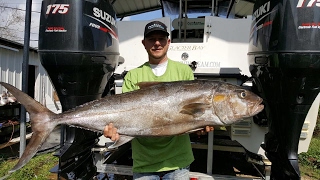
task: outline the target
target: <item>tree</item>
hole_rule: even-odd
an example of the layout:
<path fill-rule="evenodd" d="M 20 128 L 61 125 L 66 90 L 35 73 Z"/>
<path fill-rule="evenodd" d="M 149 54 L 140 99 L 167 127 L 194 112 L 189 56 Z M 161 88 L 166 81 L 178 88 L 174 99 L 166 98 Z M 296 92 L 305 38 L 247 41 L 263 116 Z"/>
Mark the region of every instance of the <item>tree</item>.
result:
<path fill-rule="evenodd" d="M 24 15 L 22 11 L 16 7 L 8 7 L 6 3 L 1 0 L 0 1 L 0 37 L 8 39 L 13 41 L 17 41 L 21 40 L 21 34 L 23 34 L 24 24 L 25 19 Z"/>

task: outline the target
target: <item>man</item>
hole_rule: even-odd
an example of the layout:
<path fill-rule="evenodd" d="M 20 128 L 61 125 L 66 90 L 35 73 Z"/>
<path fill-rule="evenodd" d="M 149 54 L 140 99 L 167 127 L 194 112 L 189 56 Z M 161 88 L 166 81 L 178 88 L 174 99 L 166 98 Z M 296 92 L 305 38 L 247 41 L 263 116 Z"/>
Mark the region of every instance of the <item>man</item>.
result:
<path fill-rule="evenodd" d="M 137 138 L 132 140 L 133 178 L 141 180 L 162 179 L 189 180 L 189 170 L 188 168 L 194 159 L 191 146 L 189 134 L 169 137 Z M 168 59 L 167 53 L 171 40 L 168 38 L 169 34 L 166 25 L 159 21 L 152 21 L 145 26 L 144 37 L 142 43 L 147 51 L 149 60 L 145 63 L 137 68 L 131 70 L 126 74 L 122 88 L 123 93 L 139 89 L 136 83 L 143 82 L 155 82 L 189 80 L 193 80 L 194 78 L 191 68 L 187 65 Z M 113 141 L 119 139 L 119 134 L 117 134 L 117 130 L 111 123 L 104 129 L 104 135 L 111 138 Z M 206 131 L 210 131 L 210 127 L 206 127 Z"/>

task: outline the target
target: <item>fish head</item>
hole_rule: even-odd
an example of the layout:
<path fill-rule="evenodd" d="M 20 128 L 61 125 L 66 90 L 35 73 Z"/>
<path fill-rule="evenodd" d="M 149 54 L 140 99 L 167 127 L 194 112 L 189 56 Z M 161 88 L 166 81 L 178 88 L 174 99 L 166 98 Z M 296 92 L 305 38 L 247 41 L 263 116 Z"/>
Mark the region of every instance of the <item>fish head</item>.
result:
<path fill-rule="evenodd" d="M 213 108 L 213 113 L 218 116 L 223 125 L 227 125 L 232 124 L 245 118 L 251 117 L 257 114 L 262 111 L 265 106 L 260 103 L 264 100 L 252 92 L 243 88 L 239 86 L 228 84 L 224 84 L 217 89 L 213 90 L 213 96 L 212 100 Z"/>

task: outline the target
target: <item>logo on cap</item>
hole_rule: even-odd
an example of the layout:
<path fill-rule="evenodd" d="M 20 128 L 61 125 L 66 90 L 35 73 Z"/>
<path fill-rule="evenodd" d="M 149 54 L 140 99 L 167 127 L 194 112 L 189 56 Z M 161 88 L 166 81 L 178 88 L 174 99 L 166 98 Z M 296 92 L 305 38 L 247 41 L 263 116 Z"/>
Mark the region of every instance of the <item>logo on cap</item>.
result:
<path fill-rule="evenodd" d="M 164 30 L 165 29 L 162 25 L 158 24 L 153 24 L 149 26 L 148 25 L 148 29 L 156 28 L 160 28 Z"/>

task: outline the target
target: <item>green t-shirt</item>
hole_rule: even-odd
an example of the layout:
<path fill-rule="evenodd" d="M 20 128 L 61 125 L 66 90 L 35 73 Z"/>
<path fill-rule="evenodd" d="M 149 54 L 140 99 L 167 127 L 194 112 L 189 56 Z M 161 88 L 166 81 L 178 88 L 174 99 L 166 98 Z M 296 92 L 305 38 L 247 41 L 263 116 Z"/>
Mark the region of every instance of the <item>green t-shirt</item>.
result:
<path fill-rule="evenodd" d="M 187 134 L 183 135 L 166 137 L 151 137 L 153 138 L 146 137 L 140 138 L 136 138 L 132 140 L 132 148 L 133 168 L 133 172 L 139 173 L 150 172 L 156 172 L 173 170 L 185 167 L 191 164 L 194 159 L 191 146 L 189 135 Z M 167 68 L 165 72 L 162 76 L 155 76 L 148 62 L 136 68 L 131 70 L 126 74 L 122 88 L 122 92 L 127 92 L 139 89 L 139 88 L 136 84 L 140 82 L 150 82 L 154 81 L 156 82 L 188 80 L 193 80 L 194 78 L 192 70 L 189 66 L 172 60 L 168 60 Z"/>

